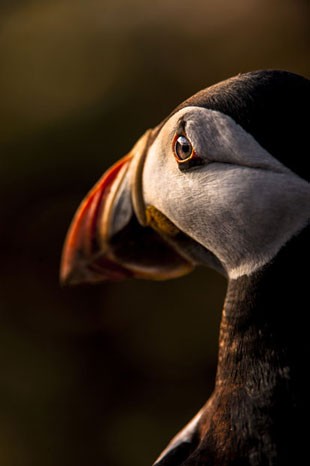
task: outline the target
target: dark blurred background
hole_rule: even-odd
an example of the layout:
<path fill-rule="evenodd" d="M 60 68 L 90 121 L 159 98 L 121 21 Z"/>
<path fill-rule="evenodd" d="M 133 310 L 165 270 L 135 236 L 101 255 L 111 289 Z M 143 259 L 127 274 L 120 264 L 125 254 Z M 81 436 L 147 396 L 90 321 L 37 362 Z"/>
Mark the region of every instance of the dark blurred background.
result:
<path fill-rule="evenodd" d="M 128 151 L 145 129 L 154 126 L 184 99 L 202 88 L 240 72 L 263 68 L 279 68 L 309 75 L 309 13 L 304 0 L 194 0 L 190 1 L 166 0 L 151 1 L 139 0 L 2 0 L 0 4 L 0 121 L 1 262 L 0 323 L 0 466 L 146 466 L 152 463 L 171 437 L 194 415 L 212 391 L 216 364 L 219 318 L 227 283 L 213 271 L 199 270 L 184 278 L 164 283 L 136 281 L 61 290 L 58 280 L 59 261 L 64 237 L 75 209 L 88 190 L 110 164 Z"/>

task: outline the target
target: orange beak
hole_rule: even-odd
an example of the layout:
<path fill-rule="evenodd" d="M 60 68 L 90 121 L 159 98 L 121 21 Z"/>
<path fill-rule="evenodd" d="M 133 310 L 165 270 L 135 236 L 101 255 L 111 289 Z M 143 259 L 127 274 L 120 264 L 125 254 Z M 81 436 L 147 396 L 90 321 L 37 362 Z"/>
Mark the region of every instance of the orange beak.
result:
<path fill-rule="evenodd" d="M 107 280 L 118 280 L 131 277 L 155 279 L 164 279 L 177 277 L 192 270 L 192 264 L 170 245 L 163 236 L 146 224 L 141 225 L 141 217 L 145 218 L 144 207 L 142 197 L 142 169 L 149 145 L 151 131 L 147 131 L 134 147 L 130 153 L 115 164 L 104 174 L 82 202 L 77 211 L 70 226 L 64 245 L 61 263 L 60 279 L 63 284 L 75 284 L 85 282 L 92 283 Z M 138 210 L 138 219 L 136 214 Z"/>

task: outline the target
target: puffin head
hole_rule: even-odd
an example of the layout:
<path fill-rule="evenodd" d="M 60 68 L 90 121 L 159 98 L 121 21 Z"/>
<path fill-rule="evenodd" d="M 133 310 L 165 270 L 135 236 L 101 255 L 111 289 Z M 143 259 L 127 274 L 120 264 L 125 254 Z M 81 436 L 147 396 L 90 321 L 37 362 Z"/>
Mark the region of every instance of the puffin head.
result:
<path fill-rule="evenodd" d="M 71 224 L 64 247 L 61 268 L 61 280 L 65 283 L 95 282 L 107 279 L 116 280 L 131 277 L 154 279 L 174 278 L 190 272 L 196 265 L 206 265 L 214 268 L 231 279 L 254 272 L 272 259 L 283 245 L 307 223 L 310 209 L 308 176 L 309 170 L 305 152 L 307 132 L 305 116 L 309 107 L 309 80 L 289 72 L 270 70 L 241 74 L 199 92 L 181 104 L 157 127 L 146 132 L 127 155 L 106 172 L 82 202 Z"/>

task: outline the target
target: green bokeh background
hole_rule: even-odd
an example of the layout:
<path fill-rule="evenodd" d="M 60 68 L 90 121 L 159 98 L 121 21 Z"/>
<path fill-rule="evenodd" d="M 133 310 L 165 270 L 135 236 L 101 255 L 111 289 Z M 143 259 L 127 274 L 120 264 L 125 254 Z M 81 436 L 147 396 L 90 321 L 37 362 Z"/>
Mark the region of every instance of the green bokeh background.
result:
<path fill-rule="evenodd" d="M 1 0 L 0 7 L 0 191 L 1 196 L 0 243 L 1 250 L 0 331 L 0 466 L 150 466 L 171 437 L 194 415 L 212 391 L 216 365 L 218 328 L 226 282 L 214 272 L 200 269 L 185 278 L 163 283 L 136 281 L 61 290 L 58 281 L 58 269 L 63 239 L 73 214 L 83 196 L 109 165 L 127 152 L 142 133 L 159 122 L 181 101 L 202 88 L 240 72 L 264 68 L 281 68 L 309 76 L 309 14 L 306 1 L 296 0 L 178 0 Z"/>

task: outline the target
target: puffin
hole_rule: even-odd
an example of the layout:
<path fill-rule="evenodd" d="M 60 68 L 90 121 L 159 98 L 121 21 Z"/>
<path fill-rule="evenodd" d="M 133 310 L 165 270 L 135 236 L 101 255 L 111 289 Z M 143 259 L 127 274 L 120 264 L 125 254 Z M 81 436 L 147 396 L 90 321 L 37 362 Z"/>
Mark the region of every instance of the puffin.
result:
<path fill-rule="evenodd" d="M 130 278 L 161 280 L 179 277 L 190 272 L 197 266 L 211 267 L 227 278 L 227 290 L 222 312 L 219 336 L 218 361 L 213 392 L 206 403 L 187 425 L 173 438 L 153 465 L 162 466 L 291 466 L 309 461 L 310 384 L 309 380 L 310 340 L 307 316 L 309 309 L 309 217 L 310 209 L 308 112 L 310 108 L 310 81 L 304 77 L 284 70 L 259 70 L 240 74 L 200 91 L 179 105 L 156 127 L 146 131 L 128 154 L 113 165 L 89 192 L 78 209 L 69 228 L 63 250 L 60 275 L 63 284 L 92 283 Z"/>

